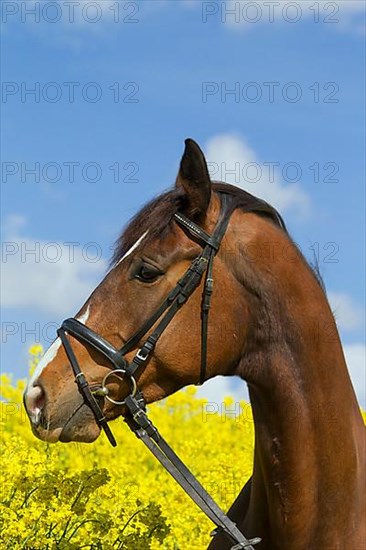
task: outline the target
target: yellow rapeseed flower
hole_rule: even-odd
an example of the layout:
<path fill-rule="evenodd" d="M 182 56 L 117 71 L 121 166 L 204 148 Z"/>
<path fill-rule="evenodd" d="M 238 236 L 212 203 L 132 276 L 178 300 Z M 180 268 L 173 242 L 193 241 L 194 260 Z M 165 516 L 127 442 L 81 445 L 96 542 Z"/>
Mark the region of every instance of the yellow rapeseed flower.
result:
<path fill-rule="evenodd" d="M 30 347 L 29 352 L 30 355 L 33 356 L 38 357 L 38 356 L 43 354 L 43 349 L 42 345 L 38 344 L 34 344 L 34 345 Z"/>
<path fill-rule="evenodd" d="M 0 548 L 15 550 L 22 549 L 43 550 L 48 549 L 77 550 L 82 547 L 91 550 L 187 550 L 201 550 L 207 548 L 210 540 L 209 534 L 213 526 L 155 460 L 121 420 L 114 421 L 113 428 L 119 446 L 113 449 L 103 435 L 91 446 L 76 443 L 51 445 L 39 441 L 32 435 L 22 402 L 22 395 L 25 385 L 24 379 L 13 384 L 11 376 L 1 375 L 1 430 L 2 467 L 0 475 Z M 254 427 L 250 405 L 244 402 L 237 403 L 230 397 L 226 398 L 222 408 L 215 413 L 206 415 L 207 400 L 195 397 L 196 388 L 192 386 L 148 408 L 151 418 L 179 455 L 223 508 L 227 509 L 251 474 L 254 438 Z M 43 351 L 39 344 L 31 347 L 31 367 L 35 367 Z M 225 415 L 225 408 L 241 413 Z M 212 448 L 216 449 L 207 462 L 207 453 Z M 234 453 L 241 460 L 231 461 Z"/>

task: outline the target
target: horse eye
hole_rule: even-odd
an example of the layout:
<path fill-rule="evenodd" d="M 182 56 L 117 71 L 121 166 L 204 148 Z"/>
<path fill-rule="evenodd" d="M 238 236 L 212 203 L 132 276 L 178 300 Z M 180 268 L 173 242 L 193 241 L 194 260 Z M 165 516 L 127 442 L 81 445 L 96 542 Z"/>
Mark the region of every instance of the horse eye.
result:
<path fill-rule="evenodd" d="M 134 277 L 141 281 L 147 283 L 151 283 L 157 280 L 162 274 L 160 271 L 153 267 L 145 264 L 144 263 Z"/>

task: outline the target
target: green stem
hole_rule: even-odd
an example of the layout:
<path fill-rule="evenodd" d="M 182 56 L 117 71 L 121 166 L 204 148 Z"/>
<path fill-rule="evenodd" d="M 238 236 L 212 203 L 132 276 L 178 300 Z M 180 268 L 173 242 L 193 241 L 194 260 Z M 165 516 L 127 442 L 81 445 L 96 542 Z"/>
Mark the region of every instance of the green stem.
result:
<path fill-rule="evenodd" d="M 81 482 L 75 498 L 71 506 L 71 510 L 73 508 L 79 499 L 85 487 L 85 483 L 88 483 L 91 478 L 92 478 L 94 474 L 91 474 L 86 480 Z"/>
<path fill-rule="evenodd" d="M 101 521 L 97 520 L 84 520 L 78 525 L 76 527 L 71 534 L 68 539 L 68 541 L 70 541 L 72 537 L 73 537 L 80 527 L 81 527 L 87 523 L 97 523 L 101 524 Z"/>
<path fill-rule="evenodd" d="M 114 541 L 113 546 L 118 542 L 119 542 L 118 550 L 119 549 L 120 549 L 123 542 L 123 541 L 120 540 L 120 537 L 131 522 L 134 518 L 135 517 L 142 512 L 148 508 L 146 506 L 146 508 L 138 510 L 131 515 L 133 516 L 131 516 L 123 527 L 116 540 Z"/>
<path fill-rule="evenodd" d="M 72 516 L 71 514 L 70 516 L 66 522 L 66 524 L 64 528 L 63 532 L 61 536 L 61 537 L 56 541 L 58 545 L 60 542 L 65 536 L 67 532 Z"/>
<path fill-rule="evenodd" d="M 26 495 L 24 500 L 21 506 L 19 507 L 22 508 L 27 504 L 27 503 L 29 499 L 34 492 L 40 488 L 38 487 L 36 487 L 33 489 Z"/>
<path fill-rule="evenodd" d="M 30 538 L 34 533 L 42 516 L 44 515 L 44 510 L 37 519 L 30 534 L 29 534 L 23 542 L 22 546 L 20 547 L 21 549 L 26 548 L 26 544 Z"/>

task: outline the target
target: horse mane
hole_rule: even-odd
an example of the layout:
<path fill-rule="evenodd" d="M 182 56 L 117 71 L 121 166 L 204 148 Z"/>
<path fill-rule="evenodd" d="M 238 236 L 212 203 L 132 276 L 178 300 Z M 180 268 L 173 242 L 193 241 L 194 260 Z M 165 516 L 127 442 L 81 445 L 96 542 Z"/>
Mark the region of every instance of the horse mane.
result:
<path fill-rule="evenodd" d="M 155 239 L 163 239 L 170 230 L 173 222 L 174 214 L 179 211 L 184 211 L 187 206 L 187 200 L 183 191 L 178 188 L 174 188 L 159 195 L 146 204 L 130 221 L 117 240 L 110 265 L 113 268 L 133 245 L 144 233 L 148 232 L 143 244 L 147 245 Z M 251 212 L 268 219 L 284 231 L 291 241 L 292 240 L 287 230 L 284 220 L 276 209 L 264 200 L 257 197 L 238 187 L 222 182 L 216 181 L 211 185 L 214 192 L 225 193 L 234 197 L 235 208 L 239 208 L 246 212 Z M 313 265 L 308 263 L 304 257 L 305 263 L 310 267 L 321 287 L 325 290 L 318 264 Z"/>
<path fill-rule="evenodd" d="M 174 214 L 179 211 L 184 211 L 187 206 L 185 193 L 178 188 L 174 188 L 154 198 L 143 207 L 129 222 L 115 243 L 115 247 L 111 262 L 112 267 L 121 259 L 126 252 L 144 233 L 148 231 L 148 235 L 145 239 L 145 244 L 157 238 L 163 239 L 166 234 L 169 230 L 173 221 Z M 280 215 L 274 208 L 264 201 L 237 187 L 221 182 L 214 182 L 212 187 L 214 192 L 224 192 L 235 197 L 235 207 L 244 209 L 258 214 L 267 216 L 275 223 L 287 232 L 284 222 Z"/>

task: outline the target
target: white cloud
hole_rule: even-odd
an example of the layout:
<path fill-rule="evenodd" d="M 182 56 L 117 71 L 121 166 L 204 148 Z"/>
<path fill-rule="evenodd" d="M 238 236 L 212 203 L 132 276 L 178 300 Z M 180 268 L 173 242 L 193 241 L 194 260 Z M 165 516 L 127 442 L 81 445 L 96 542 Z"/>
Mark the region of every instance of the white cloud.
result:
<path fill-rule="evenodd" d="M 15 214 L 11 215 L 10 215 L 4 220 L 3 229 L 4 234 L 9 235 L 13 235 L 18 233 L 20 229 L 22 229 L 26 224 L 26 218 L 23 216 Z"/>
<path fill-rule="evenodd" d="M 334 29 L 340 31 L 350 31 L 361 33 L 365 33 L 365 24 L 363 16 L 366 3 L 361 0 L 335 0 L 331 3 L 327 0 L 321 0 L 315 3 L 311 0 L 301 0 L 293 3 L 288 0 L 279 0 L 275 2 L 268 2 L 264 0 L 258 0 L 251 2 L 244 0 L 228 0 L 220 5 L 218 12 L 208 16 L 208 20 L 217 17 L 231 29 L 242 29 L 249 30 L 261 23 L 274 24 L 281 23 L 291 25 L 298 24 L 306 20 L 310 20 L 317 24 L 322 24 L 328 29 Z M 209 7 L 205 9 L 210 11 Z"/>
<path fill-rule="evenodd" d="M 348 368 L 357 397 L 360 406 L 365 410 L 366 408 L 366 345 L 359 343 L 344 345 L 343 348 Z"/>
<path fill-rule="evenodd" d="M 339 292 L 329 291 L 327 293 L 328 299 L 335 317 L 338 326 L 342 329 L 350 331 L 362 327 L 364 320 L 364 314 L 363 310 L 354 300 L 350 295 L 344 292 Z"/>
<path fill-rule="evenodd" d="M 60 316 L 73 314 L 78 310 L 95 286 L 97 281 L 106 269 L 106 263 L 101 257 L 101 248 L 96 243 L 92 245 L 79 244 L 74 247 L 65 243 L 43 241 L 17 235 L 15 229 L 13 233 L 8 231 L 2 245 L 1 306 L 6 307 L 35 309 L 45 313 Z M 16 217 L 12 217 L 13 228 Z"/>
<path fill-rule="evenodd" d="M 298 183 L 284 183 L 279 176 L 275 167 L 262 164 L 244 138 L 234 134 L 221 134 L 210 139 L 206 147 L 206 155 L 211 175 L 213 179 L 225 181 L 233 184 L 267 201 L 281 212 L 292 210 L 302 216 L 307 215 L 309 211 L 310 201 L 308 196 Z"/>
<path fill-rule="evenodd" d="M 28 0 L 24 2 L 19 2 L 19 7 L 15 13 L 5 14 L 5 22 L 13 23 L 26 22 L 27 31 L 37 34 L 37 39 L 42 38 L 47 41 L 51 32 L 53 44 L 60 44 L 78 52 L 87 46 L 92 49 L 98 48 L 94 40 L 88 40 L 91 36 L 95 38 L 104 37 L 114 29 L 118 32 L 127 24 L 135 24 L 139 19 L 139 7 L 137 2 L 131 2 L 129 7 L 125 3 L 113 0 L 99 0 L 95 1 L 81 0 L 74 2 L 68 2 L 61 0 L 54 2 L 41 2 L 37 0 Z M 5 32 L 11 32 L 12 26 L 4 25 Z"/>
<path fill-rule="evenodd" d="M 272 3 L 265 0 L 257 0 L 253 2 L 246 0 L 232 0 L 209 2 L 200 2 L 196 0 L 182 0 L 175 2 L 168 0 L 151 0 L 124 2 L 120 2 L 113 0 L 79 0 L 75 2 L 68 3 L 63 0 L 44 4 L 38 0 L 28 0 L 21 4 L 18 14 L 27 19 L 27 23 L 31 25 L 36 22 L 32 10 L 40 14 L 39 19 L 49 24 L 52 31 L 57 30 L 56 24 L 61 22 L 64 32 L 68 30 L 78 32 L 87 30 L 92 33 L 104 32 L 110 23 L 115 23 L 119 30 L 124 24 L 140 22 L 153 13 L 170 8 L 177 9 L 196 10 L 203 23 L 218 21 L 226 24 L 229 29 L 253 29 L 259 24 L 271 24 L 284 23 L 289 25 L 298 24 L 305 20 L 323 23 L 325 27 L 329 29 L 334 28 L 341 31 L 365 32 L 365 25 L 362 16 L 365 10 L 365 3 L 361 0 L 320 0 L 316 2 L 312 0 L 298 0 L 294 2 L 287 0 L 278 0 Z"/>
<path fill-rule="evenodd" d="M 209 402 L 221 405 L 226 397 L 232 397 L 236 403 L 242 400 L 249 402 L 249 396 L 246 384 L 241 379 L 222 376 L 218 376 L 209 380 L 197 388 L 197 396 L 201 398 L 206 398 Z"/>
<path fill-rule="evenodd" d="M 207 399 L 208 405 L 206 412 L 209 414 L 215 413 L 226 416 L 226 415 L 239 417 L 242 413 L 242 409 L 240 403 L 244 401 L 249 403 L 249 395 L 246 383 L 238 377 L 231 377 L 217 376 L 214 378 L 209 380 L 197 388 L 197 397 Z M 229 404 L 224 400 L 229 397 L 232 398 L 233 402 Z"/>

